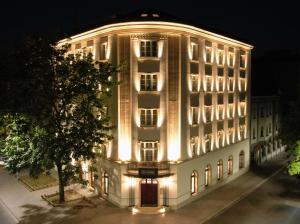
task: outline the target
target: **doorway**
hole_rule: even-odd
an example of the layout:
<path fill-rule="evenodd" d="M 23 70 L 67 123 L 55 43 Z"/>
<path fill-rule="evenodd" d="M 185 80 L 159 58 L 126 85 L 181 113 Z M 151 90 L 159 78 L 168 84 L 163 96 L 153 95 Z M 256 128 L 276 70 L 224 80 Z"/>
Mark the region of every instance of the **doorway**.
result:
<path fill-rule="evenodd" d="M 141 182 L 141 207 L 157 207 L 158 205 L 158 184 L 157 180 L 153 179 L 143 179 Z"/>

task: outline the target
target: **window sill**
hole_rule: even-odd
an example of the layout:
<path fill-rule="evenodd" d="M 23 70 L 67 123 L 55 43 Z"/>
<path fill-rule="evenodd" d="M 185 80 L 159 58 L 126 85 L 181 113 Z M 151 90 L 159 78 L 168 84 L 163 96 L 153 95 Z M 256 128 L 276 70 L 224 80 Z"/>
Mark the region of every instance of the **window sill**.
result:
<path fill-rule="evenodd" d="M 148 60 L 158 60 L 156 61 L 160 60 L 160 58 L 156 56 L 157 57 L 149 56 L 141 56 L 137 59 L 141 61 Z"/>

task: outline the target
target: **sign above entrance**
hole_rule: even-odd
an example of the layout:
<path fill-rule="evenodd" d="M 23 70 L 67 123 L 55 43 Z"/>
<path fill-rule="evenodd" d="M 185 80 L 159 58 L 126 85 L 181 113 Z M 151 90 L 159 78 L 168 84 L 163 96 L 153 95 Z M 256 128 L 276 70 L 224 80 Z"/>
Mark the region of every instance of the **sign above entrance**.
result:
<path fill-rule="evenodd" d="M 158 169 L 156 168 L 139 168 L 139 177 L 144 178 L 157 178 L 158 176 Z"/>

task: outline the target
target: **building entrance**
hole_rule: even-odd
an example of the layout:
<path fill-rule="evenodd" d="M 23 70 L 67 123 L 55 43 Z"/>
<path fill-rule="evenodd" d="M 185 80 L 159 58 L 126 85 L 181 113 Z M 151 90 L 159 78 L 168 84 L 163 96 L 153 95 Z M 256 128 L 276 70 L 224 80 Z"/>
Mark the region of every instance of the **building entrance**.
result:
<path fill-rule="evenodd" d="M 158 205 L 158 184 L 157 180 L 153 179 L 143 179 L 141 183 L 141 207 L 157 207 Z"/>

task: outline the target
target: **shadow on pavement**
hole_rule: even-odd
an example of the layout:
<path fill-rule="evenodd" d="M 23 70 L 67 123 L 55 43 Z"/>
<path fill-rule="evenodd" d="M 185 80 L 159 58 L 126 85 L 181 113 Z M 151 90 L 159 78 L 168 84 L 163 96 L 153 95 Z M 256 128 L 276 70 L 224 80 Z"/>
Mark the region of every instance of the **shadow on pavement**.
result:
<path fill-rule="evenodd" d="M 25 210 L 21 220 L 20 219 L 20 223 L 33 224 L 42 224 L 40 223 L 55 224 L 59 223 L 63 221 L 68 224 L 67 220 L 71 218 L 77 214 L 78 213 L 78 209 L 70 208 L 51 208 L 49 209 L 35 205 L 29 204 L 25 204 L 27 205 L 22 206 Z"/>

